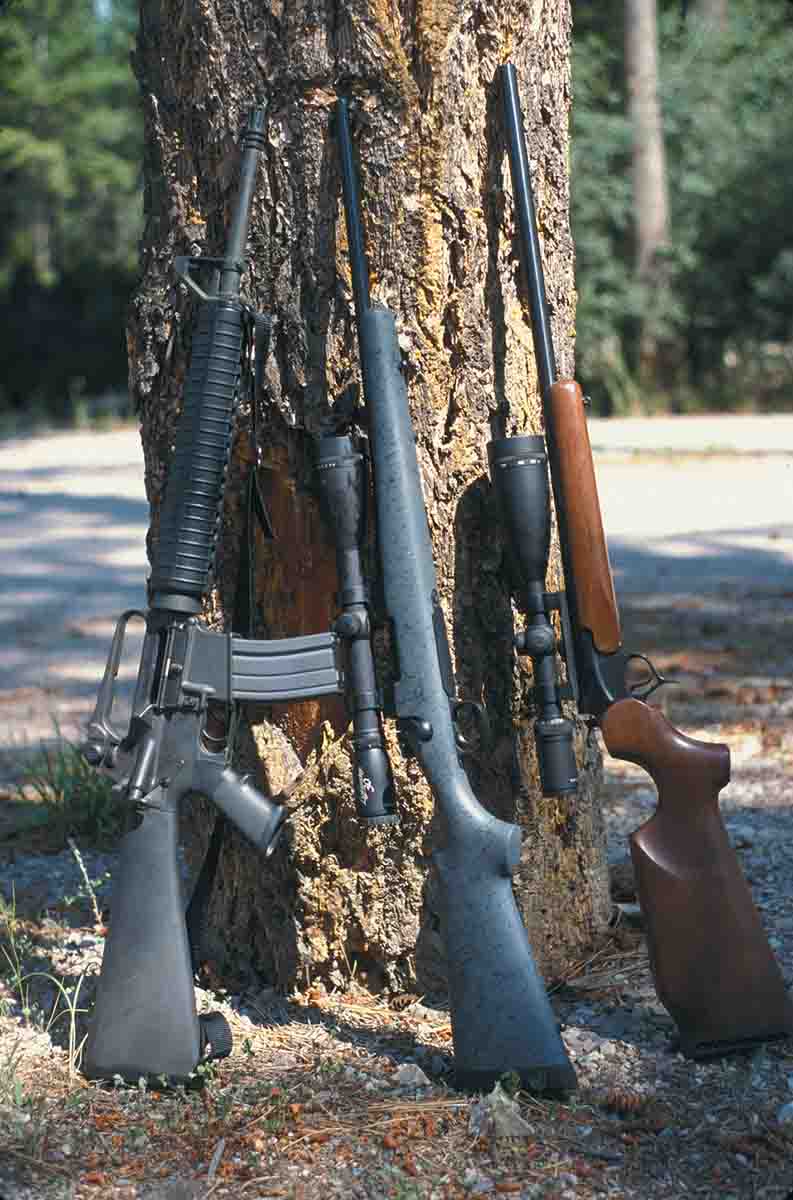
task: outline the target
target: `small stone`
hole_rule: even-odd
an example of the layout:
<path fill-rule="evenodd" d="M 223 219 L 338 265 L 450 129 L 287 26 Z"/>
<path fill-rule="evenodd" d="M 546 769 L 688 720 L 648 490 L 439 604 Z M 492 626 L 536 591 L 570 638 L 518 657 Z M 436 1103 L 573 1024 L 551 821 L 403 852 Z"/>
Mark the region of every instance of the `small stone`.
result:
<path fill-rule="evenodd" d="M 493 1180 L 475 1168 L 472 1167 L 467 1169 L 463 1177 L 462 1183 L 465 1190 L 475 1194 L 485 1194 L 492 1191 L 494 1187 Z"/>
<path fill-rule="evenodd" d="M 497 1082 L 491 1093 L 483 1097 L 472 1106 L 468 1124 L 469 1133 L 478 1137 L 486 1136 L 505 1137 L 525 1137 L 533 1134 L 533 1128 L 522 1117 L 518 1104 L 503 1089 Z"/>
<path fill-rule="evenodd" d="M 778 1111 L 776 1115 L 777 1123 L 783 1126 L 793 1126 L 793 1100 L 782 1106 Z"/>
<path fill-rule="evenodd" d="M 407 1086 L 417 1088 L 431 1086 L 431 1081 L 418 1065 L 407 1063 L 399 1067 L 392 1077 L 392 1082 L 400 1086 Z"/>

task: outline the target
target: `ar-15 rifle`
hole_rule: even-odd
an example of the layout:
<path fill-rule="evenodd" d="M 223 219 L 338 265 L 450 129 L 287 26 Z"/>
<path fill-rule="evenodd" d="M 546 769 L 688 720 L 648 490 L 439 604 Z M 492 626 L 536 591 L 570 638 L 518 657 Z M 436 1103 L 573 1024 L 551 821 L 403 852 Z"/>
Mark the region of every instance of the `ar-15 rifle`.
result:
<path fill-rule="evenodd" d="M 217 733 L 218 711 L 244 700 L 280 704 L 344 691 L 353 722 L 354 778 L 360 817 L 375 825 L 396 821 L 393 784 L 380 726 L 360 554 L 366 501 L 363 465 L 348 439 L 328 439 L 320 448 L 320 490 L 335 539 L 342 611 L 332 632 L 277 640 L 256 640 L 208 630 L 198 619 L 213 563 L 243 360 L 249 352 L 253 315 L 240 300 L 240 284 L 259 153 L 264 147 L 264 111 L 254 110 L 242 138 L 240 187 L 224 258 L 176 259 L 177 272 L 201 300 L 189 372 L 166 487 L 149 588 L 149 612 L 127 611 L 119 620 L 83 751 L 90 763 L 108 769 L 131 818 L 111 899 L 111 920 L 84 1058 L 84 1071 L 90 1078 L 164 1076 L 176 1081 L 188 1078 L 203 1057 L 222 1057 L 232 1049 L 229 1029 L 221 1014 L 196 1015 L 192 931 L 201 924 L 198 885 L 186 915 L 177 860 L 178 803 L 190 792 L 203 792 L 265 855 L 271 851 L 287 812 L 282 805 L 260 793 L 230 766 L 230 748 Z M 123 738 L 111 725 L 114 691 L 127 625 L 134 616 L 145 620 L 146 629 L 129 727 Z M 207 292 L 200 287 L 191 272 L 212 267 Z"/>
<path fill-rule="evenodd" d="M 546 436 L 500 438 L 489 445 L 492 481 L 501 505 L 518 582 L 515 590 L 533 622 L 516 640 L 517 650 L 531 656 L 538 685 L 538 703 L 552 706 L 547 727 L 537 722 L 537 745 L 545 795 L 575 790 L 574 762 L 567 748 L 571 729 L 558 723 L 560 692 L 552 670 L 556 645 L 549 621 L 550 611 L 559 607 L 570 696 L 601 730 L 609 753 L 644 767 L 658 788 L 658 811 L 629 838 L 657 992 L 678 1025 L 681 1051 L 694 1058 L 709 1057 L 793 1031 L 793 1007 L 719 813 L 718 793 L 729 781 L 730 762 L 728 746 L 692 740 L 672 727 L 645 699 L 663 680 L 653 668 L 646 684 L 630 687 L 627 675 L 633 656 L 622 649 L 619 618 L 599 504 L 582 394 L 574 380 L 557 380 L 546 302 L 539 242 L 514 66 L 501 67 L 505 123 L 522 262 L 528 288 L 536 359 L 544 410 Z M 547 443 L 567 597 L 545 593 L 550 521 L 545 443 Z"/>
<path fill-rule="evenodd" d="M 513 896 L 510 877 L 520 857 L 519 828 L 493 817 L 477 801 L 461 763 L 459 736 L 454 723 L 458 707 L 450 651 L 438 593 L 430 538 L 394 316 L 386 307 L 371 307 L 357 184 L 349 131 L 347 101 L 337 104 L 338 135 L 364 394 L 367 407 L 385 604 L 395 638 L 398 673 L 393 692 L 398 726 L 403 742 L 417 758 L 431 786 L 442 824 L 442 844 L 431 854 L 441 885 L 441 929 L 447 957 L 456 1082 L 462 1087 L 489 1088 L 502 1074 L 516 1071 L 527 1088 L 562 1094 L 575 1087 L 575 1074 L 568 1059 Z"/>

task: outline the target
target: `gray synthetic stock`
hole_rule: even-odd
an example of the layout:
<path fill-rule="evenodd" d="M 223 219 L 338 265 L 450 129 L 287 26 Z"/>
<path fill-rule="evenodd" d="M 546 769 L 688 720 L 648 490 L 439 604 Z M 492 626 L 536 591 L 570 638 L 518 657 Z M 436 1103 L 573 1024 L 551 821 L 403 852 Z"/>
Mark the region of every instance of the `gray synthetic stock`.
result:
<path fill-rule="evenodd" d="M 441 885 L 441 923 L 447 958 L 456 1079 L 460 1086 L 488 1087 L 504 1073 L 517 1072 L 526 1088 L 563 1092 L 575 1086 L 575 1074 L 568 1059 L 514 899 L 510 877 L 520 857 L 520 830 L 488 813 L 474 795 L 460 759 L 440 655 L 444 654 L 434 563 L 394 318 L 386 309 L 369 309 L 362 314 L 359 330 L 364 384 L 368 407 L 385 600 L 396 638 L 399 677 L 395 685 L 396 712 L 401 728 L 429 780 L 442 820 L 442 845 L 432 852 Z"/>

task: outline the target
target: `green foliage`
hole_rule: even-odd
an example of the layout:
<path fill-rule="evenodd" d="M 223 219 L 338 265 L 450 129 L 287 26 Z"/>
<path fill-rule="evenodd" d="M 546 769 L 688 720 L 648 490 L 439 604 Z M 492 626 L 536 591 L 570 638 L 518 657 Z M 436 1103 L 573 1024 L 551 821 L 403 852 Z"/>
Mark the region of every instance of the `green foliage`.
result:
<path fill-rule="evenodd" d="M 7 336 L 0 357 L 0 407 L 24 408 L 39 401 L 66 413 L 83 390 L 99 390 L 124 381 L 123 308 L 134 281 L 137 236 L 141 221 L 140 166 L 142 155 L 142 124 L 128 60 L 134 22 L 133 0 L 116 0 L 100 14 L 91 0 L 14 0 L 0 24 L 0 315 Z"/>
<path fill-rule="evenodd" d="M 93 844 L 104 844 L 114 841 L 122 833 L 123 811 L 112 793 L 110 780 L 89 766 L 77 748 L 68 742 L 56 749 L 45 751 L 30 764 L 21 787 L 22 794 L 27 798 L 32 794 L 48 811 L 50 824 L 60 840 L 65 843 L 69 836 L 82 838 Z"/>
<path fill-rule="evenodd" d="M 602 411 L 622 411 L 640 406 L 630 365 L 637 324 L 650 316 L 664 337 L 677 345 L 675 377 L 658 380 L 659 387 L 675 387 L 674 406 L 711 403 L 721 408 L 788 404 L 792 372 L 793 232 L 788 213 L 793 177 L 793 144 L 785 134 L 793 125 L 793 93 L 789 85 L 789 65 L 793 58 L 793 26 L 789 4 L 754 5 L 748 0 L 731 0 L 729 30 L 718 36 L 692 21 L 681 22 L 679 5 L 662 8 L 660 52 L 660 94 L 667 159 L 672 241 L 668 264 L 669 290 L 663 309 L 655 310 L 633 279 L 632 202 L 629 171 L 630 131 L 625 115 L 621 38 L 616 37 L 614 6 L 607 5 L 598 17 L 589 5 L 575 37 L 573 61 L 573 228 L 577 247 L 579 373 Z"/>
<path fill-rule="evenodd" d="M 633 398 L 631 379 L 623 357 L 621 338 L 626 321 L 638 304 L 638 288 L 631 275 L 631 226 L 632 200 L 629 174 L 631 134 L 621 91 L 611 83 L 615 76 L 621 78 L 621 46 L 592 33 L 576 39 L 573 50 L 574 103 L 572 113 L 572 200 L 571 219 L 576 248 L 578 299 L 577 340 L 578 372 L 596 401 L 609 397 L 617 410 L 630 406 Z"/>

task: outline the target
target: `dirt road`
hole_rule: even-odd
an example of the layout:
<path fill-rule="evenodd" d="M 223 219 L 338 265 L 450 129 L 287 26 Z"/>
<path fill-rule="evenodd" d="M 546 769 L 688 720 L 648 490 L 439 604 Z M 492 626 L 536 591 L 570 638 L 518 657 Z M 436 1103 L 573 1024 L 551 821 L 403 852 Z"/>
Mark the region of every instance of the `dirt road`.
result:
<path fill-rule="evenodd" d="M 126 608 L 144 606 L 145 536 L 148 520 L 139 435 L 134 428 L 107 433 L 79 433 L 13 440 L 0 444 L 0 688 L 0 751 L 53 735 L 53 721 L 71 738 L 92 709 L 116 616 Z M 603 510 L 618 593 L 652 607 L 653 597 L 706 596 L 717 607 L 729 595 L 729 610 L 739 614 L 742 591 L 765 595 L 769 603 L 789 606 L 793 597 L 793 416 L 640 419 L 590 422 Z M 134 668 L 131 661 L 123 673 L 128 680 Z"/>

